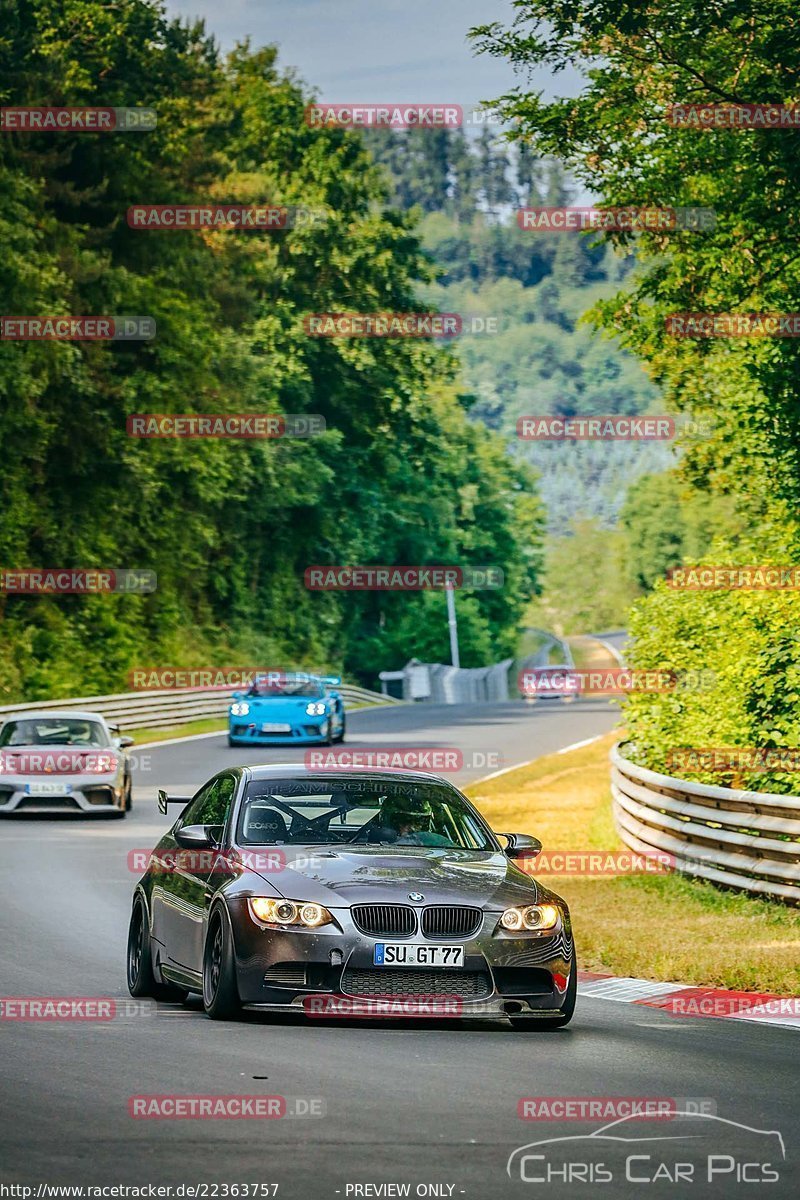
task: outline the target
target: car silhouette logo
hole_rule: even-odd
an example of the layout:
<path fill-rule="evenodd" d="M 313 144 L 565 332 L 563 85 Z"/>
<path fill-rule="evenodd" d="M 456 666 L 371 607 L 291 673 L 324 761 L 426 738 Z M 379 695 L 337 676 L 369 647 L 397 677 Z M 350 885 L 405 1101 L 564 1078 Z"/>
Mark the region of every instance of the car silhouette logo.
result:
<path fill-rule="evenodd" d="M 424 900 L 424 895 L 419 892 L 411 892 L 407 895 L 409 899 L 415 902 L 420 902 Z"/>

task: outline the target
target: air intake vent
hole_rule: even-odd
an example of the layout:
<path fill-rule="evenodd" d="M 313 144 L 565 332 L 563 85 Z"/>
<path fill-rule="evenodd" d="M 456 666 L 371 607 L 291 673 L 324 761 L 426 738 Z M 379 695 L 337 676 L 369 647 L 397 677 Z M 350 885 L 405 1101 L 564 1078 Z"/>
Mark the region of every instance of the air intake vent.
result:
<path fill-rule="evenodd" d="M 302 988 L 306 986 L 306 968 L 302 966 L 295 966 L 288 964 L 273 967 L 267 970 L 264 976 L 264 983 L 270 985 Z"/>
<path fill-rule="evenodd" d="M 362 932 L 371 936 L 408 936 L 416 932 L 416 918 L 414 910 L 410 906 L 377 904 L 352 906 L 351 912 L 354 923 Z"/>
<path fill-rule="evenodd" d="M 479 930 L 484 915 L 480 909 L 470 907 L 452 906 L 431 906 L 422 911 L 422 932 L 428 938 L 452 938 L 461 939 L 473 936 Z"/>
<path fill-rule="evenodd" d="M 492 988 L 489 976 L 485 972 L 410 970 L 388 970 L 348 969 L 343 973 L 341 989 L 344 994 L 361 997 L 391 997 L 414 996 L 425 998 L 437 995 L 452 996 L 470 1000 L 480 998 L 490 994 Z"/>

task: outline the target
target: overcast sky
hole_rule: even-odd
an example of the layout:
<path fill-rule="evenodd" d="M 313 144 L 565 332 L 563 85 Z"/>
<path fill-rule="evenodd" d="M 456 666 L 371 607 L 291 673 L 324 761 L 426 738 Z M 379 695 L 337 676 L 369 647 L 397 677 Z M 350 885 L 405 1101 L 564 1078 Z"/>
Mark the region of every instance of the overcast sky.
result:
<path fill-rule="evenodd" d="M 506 61 L 486 55 L 475 55 L 466 35 L 471 26 L 496 20 L 508 24 L 514 12 L 509 0 L 220 0 L 167 0 L 167 9 L 178 16 L 202 16 L 225 50 L 248 35 L 255 46 L 276 42 L 281 48 L 280 60 L 284 66 L 293 66 L 323 101 L 455 102 L 465 107 L 502 94 L 520 80 Z M 553 89 L 550 77 L 538 72 L 533 84 L 552 95 L 577 91 L 576 77 L 564 72 Z"/>

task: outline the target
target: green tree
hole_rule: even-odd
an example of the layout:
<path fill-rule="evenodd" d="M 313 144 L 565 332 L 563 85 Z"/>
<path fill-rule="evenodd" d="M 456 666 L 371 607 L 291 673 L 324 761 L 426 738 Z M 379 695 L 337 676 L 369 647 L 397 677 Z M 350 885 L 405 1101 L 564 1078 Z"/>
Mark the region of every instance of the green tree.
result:
<path fill-rule="evenodd" d="M 1 597 L 0 685 L 6 698 L 122 689 L 130 666 L 243 659 L 268 665 L 342 666 L 370 683 L 385 663 L 363 656 L 360 638 L 384 629 L 407 658 L 426 637 L 427 610 L 416 597 L 313 593 L 303 586 L 304 568 L 319 563 L 498 562 L 507 574 L 503 594 L 476 593 L 472 606 L 476 651 L 497 656 L 510 643 L 536 579 L 541 517 L 529 470 L 506 459 L 502 442 L 470 422 L 460 398 L 453 355 L 439 346 L 412 339 L 318 339 L 307 335 L 302 318 L 317 311 L 419 311 L 419 289 L 433 274 L 411 217 L 387 207 L 385 176 L 373 164 L 359 132 L 309 129 L 302 115 L 310 97 L 277 64 L 276 49 L 241 46 L 223 60 L 200 24 L 169 20 L 157 0 L 131 0 L 122 7 L 93 0 L 9 0 L 0 48 L 0 104 L 153 106 L 158 126 L 148 134 L 6 133 L 0 141 L 0 288 L 4 313 L 138 313 L 157 319 L 154 341 L 125 344 L 0 342 L 0 432 L 9 462 L 0 475 L 0 562 L 6 565 L 129 566 L 156 570 L 159 589 L 149 596 Z M 136 413 L 321 413 L 329 427 L 324 436 L 303 441 L 142 441 L 126 436 L 126 418 Z M 128 227 L 124 213 L 135 202 L 266 202 L 311 208 L 325 219 L 273 233 L 139 231 Z M 442 138 L 419 150 L 429 192 L 443 186 Z"/>
<path fill-rule="evenodd" d="M 606 205 L 705 207 L 717 214 L 714 229 L 662 228 L 636 233 L 638 271 L 628 275 L 618 295 L 595 306 L 595 320 L 618 333 L 665 388 L 669 406 L 714 421 L 714 435 L 688 448 L 682 475 L 696 490 L 691 509 L 720 497 L 730 506 L 728 536 L 717 535 L 702 553 L 708 562 L 793 564 L 800 550 L 797 515 L 800 498 L 800 345 L 795 337 L 676 337 L 667 318 L 686 313 L 794 313 L 800 288 L 800 257 L 789 215 L 800 203 L 800 159 L 795 128 L 693 127 L 668 117 L 671 106 L 723 105 L 745 114 L 755 105 L 797 104 L 800 21 L 790 0 L 721 0 L 699 7 L 686 0 L 656 0 L 649 4 L 593 2 L 579 7 L 566 0 L 519 0 L 512 29 L 490 24 L 474 31 L 479 47 L 512 61 L 517 68 L 584 68 L 586 83 L 579 96 L 549 100 L 520 88 L 503 98 L 502 109 L 537 155 L 560 155 L 585 186 Z M 793 593 L 728 590 L 684 593 L 661 583 L 639 603 L 631 623 L 634 665 L 645 668 L 713 670 L 716 682 L 712 691 L 634 695 L 625 719 L 642 760 L 662 769 L 669 747 L 798 745 L 797 604 Z M 687 530 L 676 540 L 652 509 L 660 487 L 671 515 L 685 524 L 687 510 L 668 497 L 671 485 L 646 483 L 630 502 L 629 521 L 637 529 L 638 576 L 647 581 L 680 550 L 689 558 Z M 761 775 L 747 781 L 753 786 L 795 791 L 796 780 Z M 625 232 L 606 235 L 618 247 L 628 248 L 634 235 Z M 644 531 L 649 527 L 656 543 L 645 552 Z M 692 536 L 702 539 L 704 522 L 696 519 Z"/>

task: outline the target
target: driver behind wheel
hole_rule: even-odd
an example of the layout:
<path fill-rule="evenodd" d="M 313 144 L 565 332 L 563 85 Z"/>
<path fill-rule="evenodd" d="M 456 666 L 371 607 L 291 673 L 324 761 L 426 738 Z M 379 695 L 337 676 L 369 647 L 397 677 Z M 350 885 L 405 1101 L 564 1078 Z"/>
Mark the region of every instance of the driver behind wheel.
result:
<path fill-rule="evenodd" d="M 436 846 L 452 846 L 452 840 L 435 832 L 433 828 L 433 810 L 430 802 L 422 798 L 412 796 L 404 797 L 391 797 L 383 796 L 381 800 L 381 806 L 378 818 L 382 840 L 399 845 Z"/>

